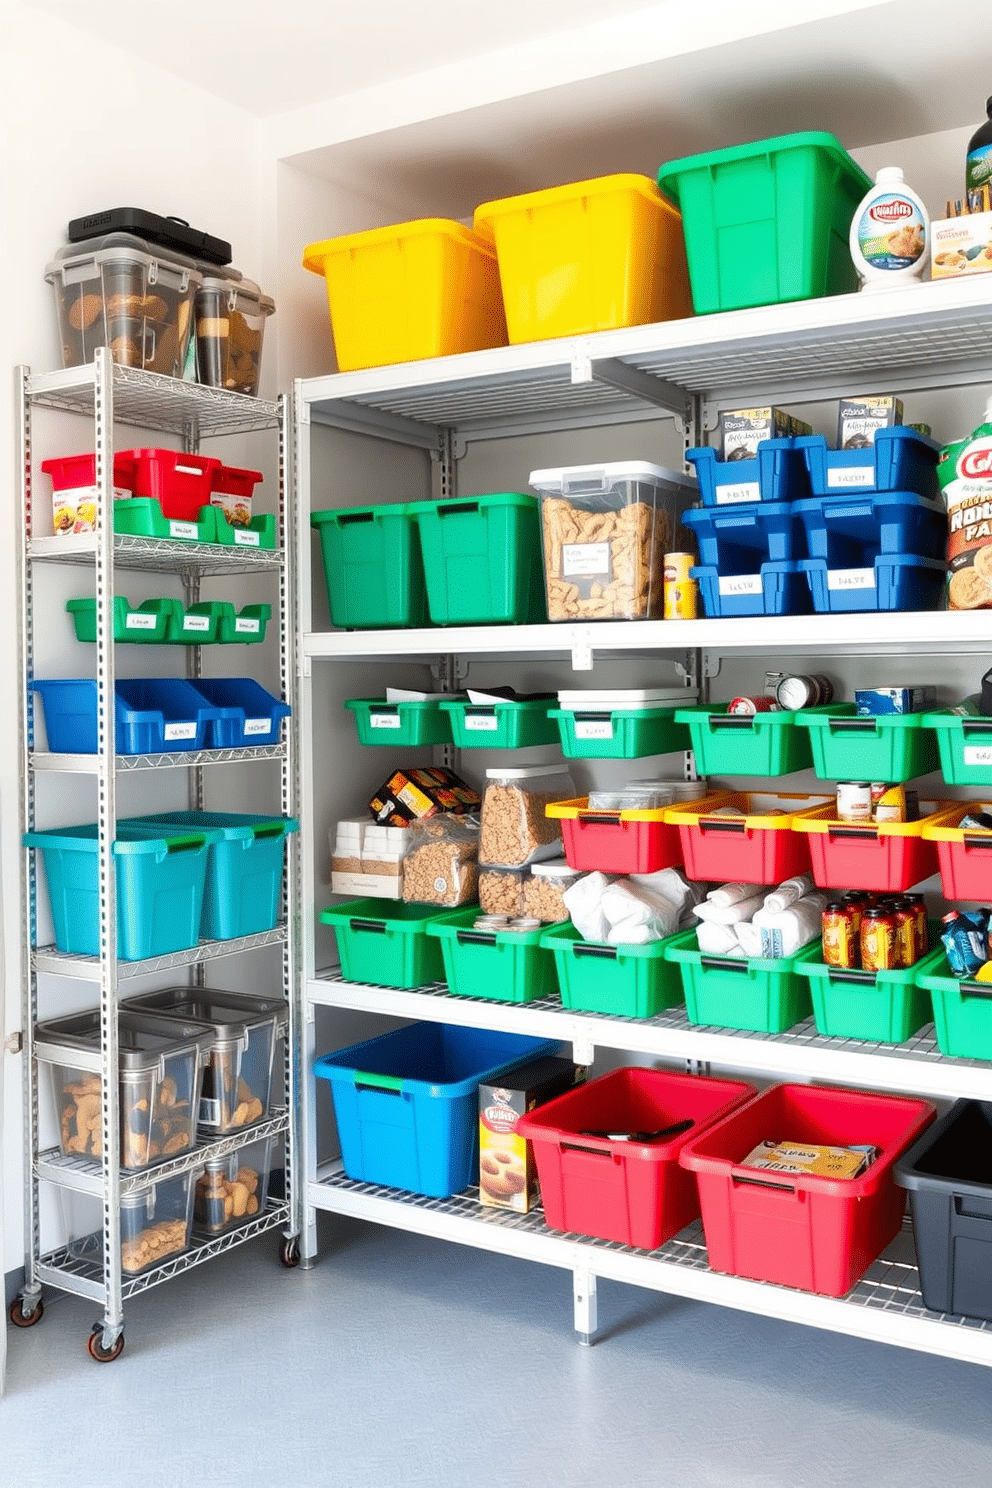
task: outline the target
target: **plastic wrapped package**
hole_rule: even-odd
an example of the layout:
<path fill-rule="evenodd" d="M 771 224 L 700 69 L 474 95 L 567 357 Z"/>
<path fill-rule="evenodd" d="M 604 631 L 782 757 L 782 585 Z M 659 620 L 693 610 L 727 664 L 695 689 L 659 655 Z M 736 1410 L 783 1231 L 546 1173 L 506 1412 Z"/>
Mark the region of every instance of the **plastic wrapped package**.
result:
<path fill-rule="evenodd" d="M 479 875 L 478 862 L 479 834 L 477 821 L 444 815 L 411 823 L 408 828 L 409 844 L 404 863 L 403 898 L 406 903 L 423 903 L 454 907 L 471 902 L 477 898 Z"/>
<path fill-rule="evenodd" d="M 488 769 L 481 816 L 480 859 L 482 863 L 514 867 L 561 855 L 562 847 L 559 822 L 546 817 L 545 808 L 550 803 L 569 800 L 576 792 L 567 766 L 550 765 L 510 769 Z"/>

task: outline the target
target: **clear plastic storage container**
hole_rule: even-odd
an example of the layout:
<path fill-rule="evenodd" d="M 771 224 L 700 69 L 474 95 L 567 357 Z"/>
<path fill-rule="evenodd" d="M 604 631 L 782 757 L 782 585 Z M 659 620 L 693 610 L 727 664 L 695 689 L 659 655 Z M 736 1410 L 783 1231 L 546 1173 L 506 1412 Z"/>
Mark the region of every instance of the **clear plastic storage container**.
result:
<path fill-rule="evenodd" d="M 561 854 L 561 832 L 558 823 L 545 817 L 546 805 L 570 799 L 574 794 L 574 785 L 566 766 L 541 765 L 519 768 L 486 770 L 487 781 L 482 804 L 479 856 L 481 863 L 516 867 Z"/>
<path fill-rule="evenodd" d="M 262 293 L 258 285 L 247 279 L 229 277 L 225 274 L 203 278 L 195 293 L 196 356 L 198 381 L 208 386 L 224 388 L 252 396 L 257 396 L 265 322 L 275 309 L 274 299 Z"/>
<path fill-rule="evenodd" d="M 248 1145 L 224 1157 L 208 1161 L 196 1182 L 193 1207 L 193 1227 L 196 1232 L 209 1236 L 219 1235 L 246 1223 L 265 1211 L 267 1204 L 273 1140 L 266 1138 Z"/>

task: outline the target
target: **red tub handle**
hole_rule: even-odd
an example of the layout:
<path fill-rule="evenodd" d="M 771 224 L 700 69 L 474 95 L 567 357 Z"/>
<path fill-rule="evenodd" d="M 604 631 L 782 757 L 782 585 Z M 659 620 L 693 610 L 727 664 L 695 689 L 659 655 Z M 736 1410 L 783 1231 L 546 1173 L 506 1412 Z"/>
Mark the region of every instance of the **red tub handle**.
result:
<path fill-rule="evenodd" d="M 842 838 L 864 840 L 877 840 L 878 833 L 876 828 L 855 826 L 831 825 L 827 834 L 832 838 Z"/>
<path fill-rule="evenodd" d="M 992 833 L 979 835 L 978 833 L 968 833 L 966 830 L 963 834 L 963 840 L 965 844 L 969 849 L 986 850 L 992 849 Z"/>
<path fill-rule="evenodd" d="M 742 818 L 721 819 L 708 817 L 699 817 L 697 825 L 701 831 L 728 832 L 743 834 L 746 830 L 746 820 Z"/>
<path fill-rule="evenodd" d="M 797 1191 L 795 1186 L 786 1182 L 743 1176 L 732 1172 L 731 1178 L 733 1185 L 753 1186 L 761 1188 L 782 1191 L 796 1196 Z"/>
<path fill-rule="evenodd" d="M 622 1155 L 608 1148 L 588 1146 L 574 1141 L 559 1141 L 559 1148 L 562 1152 L 572 1150 L 607 1159 L 619 1163 Z"/>
<path fill-rule="evenodd" d="M 623 826 L 622 817 L 617 813 L 605 814 L 591 811 L 586 815 L 586 811 L 580 810 L 579 817 L 583 827 L 599 825 L 614 827 Z"/>

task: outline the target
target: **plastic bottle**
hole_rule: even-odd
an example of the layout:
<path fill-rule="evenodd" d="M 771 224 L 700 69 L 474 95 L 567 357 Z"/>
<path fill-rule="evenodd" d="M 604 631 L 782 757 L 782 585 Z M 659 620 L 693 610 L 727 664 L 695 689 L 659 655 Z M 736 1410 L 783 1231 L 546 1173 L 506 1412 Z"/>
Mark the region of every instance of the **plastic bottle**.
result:
<path fill-rule="evenodd" d="M 986 106 L 988 118 L 976 131 L 969 142 L 966 159 L 966 189 L 970 191 L 992 183 L 992 98 L 988 98 Z"/>
<path fill-rule="evenodd" d="M 926 207 L 920 197 L 906 184 L 900 167 L 884 167 L 877 172 L 875 184 L 860 203 L 852 220 L 849 239 L 850 252 L 864 292 L 893 288 L 920 281 L 929 257 L 930 224 Z"/>

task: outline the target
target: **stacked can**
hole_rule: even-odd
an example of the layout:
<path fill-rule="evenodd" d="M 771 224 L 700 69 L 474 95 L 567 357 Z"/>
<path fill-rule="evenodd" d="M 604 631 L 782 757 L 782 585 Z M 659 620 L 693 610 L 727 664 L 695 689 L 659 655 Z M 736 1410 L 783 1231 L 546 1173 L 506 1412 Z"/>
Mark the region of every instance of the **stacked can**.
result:
<path fill-rule="evenodd" d="M 823 914 L 823 959 L 826 964 L 844 968 L 874 971 L 906 968 L 915 964 L 930 949 L 925 903 L 921 894 L 889 895 L 871 895 L 864 891 L 848 891 L 844 896 L 827 902 Z"/>
<path fill-rule="evenodd" d="M 696 562 L 696 555 L 691 552 L 665 553 L 663 560 L 664 570 L 663 583 L 664 619 L 696 619 L 698 612 L 698 583 L 691 578 L 691 568 Z"/>

